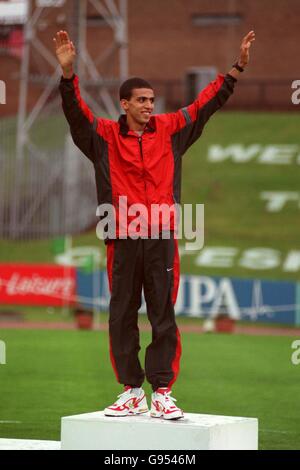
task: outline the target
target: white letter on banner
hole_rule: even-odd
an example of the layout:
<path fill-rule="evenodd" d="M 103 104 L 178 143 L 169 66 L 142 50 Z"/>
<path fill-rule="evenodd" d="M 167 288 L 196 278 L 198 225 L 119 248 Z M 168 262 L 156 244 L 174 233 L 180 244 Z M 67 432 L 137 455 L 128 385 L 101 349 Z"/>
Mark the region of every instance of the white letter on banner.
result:
<path fill-rule="evenodd" d="M 267 201 L 266 208 L 267 211 L 272 212 L 278 212 L 282 210 L 287 201 L 297 201 L 299 200 L 299 196 L 297 192 L 293 192 L 287 191 L 288 192 L 274 191 L 265 191 L 260 194 L 260 198 Z"/>
<path fill-rule="evenodd" d="M 223 311 L 224 307 L 227 314 L 232 318 L 238 320 L 241 316 L 239 307 L 234 291 L 231 281 L 227 278 L 225 278 L 220 280 L 219 286 L 217 286 L 217 292 L 216 297 L 211 308 L 211 316 L 216 317 L 220 313 L 224 313 Z"/>
<path fill-rule="evenodd" d="M 265 150 L 260 156 L 258 160 L 259 164 L 291 164 L 293 156 L 294 156 L 298 149 L 298 145 L 273 145 L 271 146 L 266 146 Z"/>
<path fill-rule="evenodd" d="M 195 263 L 197 266 L 218 267 L 232 267 L 234 263 L 233 260 L 234 256 L 238 253 L 238 249 L 231 247 L 212 247 L 208 248 L 204 248 L 200 254 L 196 257 Z"/>
<path fill-rule="evenodd" d="M 201 316 L 202 312 L 201 311 L 201 307 L 199 303 L 199 297 L 200 281 L 199 277 L 195 276 L 189 276 L 185 279 L 187 279 L 189 288 L 188 291 L 189 293 L 188 302 L 186 300 L 184 303 L 186 306 L 188 303 L 189 307 L 185 307 L 186 314 L 189 316 Z"/>
<path fill-rule="evenodd" d="M 245 250 L 240 261 L 239 260 L 239 265 L 245 268 L 252 269 L 262 269 L 260 270 L 268 269 L 272 269 L 280 265 L 280 252 L 277 250 L 265 248 L 252 248 L 254 249 Z"/>
<path fill-rule="evenodd" d="M 208 309 L 203 308 L 203 303 L 204 305 L 211 302 L 212 302 L 216 294 L 217 289 L 217 285 L 215 280 L 209 277 L 204 276 L 200 276 L 200 284 L 198 293 L 201 316 L 203 315 L 203 311 Z M 200 292 L 203 291 L 203 294 Z"/>
<path fill-rule="evenodd" d="M 211 145 L 209 148 L 208 161 L 215 163 L 216 162 L 221 162 L 231 157 L 234 162 L 239 163 L 244 163 L 249 161 L 262 149 L 262 145 L 254 144 L 248 147 L 238 144 L 234 144 L 224 148 L 219 145 Z"/>
<path fill-rule="evenodd" d="M 287 257 L 283 265 L 283 271 L 288 272 L 297 272 L 300 268 L 300 251 L 293 250 L 289 252 Z"/>
<path fill-rule="evenodd" d="M 203 276 L 187 276 L 185 282 L 188 282 L 189 290 L 189 297 L 187 303 L 187 299 L 184 299 L 183 305 L 190 305 L 184 309 L 186 315 L 190 316 L 199 317 L 203 317 L 204 313 L 203 304 L 210 303 L 213 299 L 215 295 L 216 289 L 216 282 L 211 278 Z M 203 296 L 200 292 L 205 289 Z M 181 282 L 182 286 L 183 284 L 182 280 Z"/>

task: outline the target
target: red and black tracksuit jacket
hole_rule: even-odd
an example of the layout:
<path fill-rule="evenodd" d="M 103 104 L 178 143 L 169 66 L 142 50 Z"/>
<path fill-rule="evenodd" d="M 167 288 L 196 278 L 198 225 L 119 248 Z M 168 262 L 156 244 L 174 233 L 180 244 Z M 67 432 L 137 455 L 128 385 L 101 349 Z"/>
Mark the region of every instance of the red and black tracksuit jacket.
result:
<path fill-rule="evenodd" d="M 142 237 L 135 239 L 130 238 L 123 239 L 119 238 L 122 222 L 119 218 L 118 204 L 120 196 L 127 196 L 127 205 L 142 204 L 148 209 L 148 236 L 151 228 L 151 206 L 165 204 L 169 207 L 180 202 L 182 157 L 186 151 L 200 136 L 206 123 L 212 114 L 223 106 L 233 91 L 235 79 L 228 74 L 220 75 L 201 92 L 193 103 L 177 112 L 152 116 L 141 138 L 129 129 L 124 114 L 116 121 L 95 117 L 81 97 L 78 78 L 75 74 L 71 79 L 61 79 L 60 88 L 64 113 L 68 121 L 74 142 L 94 164 L 98 199 L 98 204 L 112 204 L 115 209 L 116 238 L 112 240 L 107 239 L 107 268 L 111 293 L 109 326 L 110 336 L 110 354 L 113 367 L 118 381 L 126 385 L 141 386 L 145 375 L 154 390 L 159 387 L 171 387 L 177 377 L 181 352 L 180 336 L 175 321 L 174 306 L 178 289 L 179 273 L 179 261 L 177 241 L 173 237 L 174 223 L 174 213 L 170 212 L 171 239 L 163 239 L 161 235 L 155 239 Z M 152 327 L 152 341 L 146 350 L 145 372 L 140 365 L 138 354 L 140 348 L 137 321 L 143 287 L 148 316 Z M 127 228 L 135 217 L 128 215 Z"/>

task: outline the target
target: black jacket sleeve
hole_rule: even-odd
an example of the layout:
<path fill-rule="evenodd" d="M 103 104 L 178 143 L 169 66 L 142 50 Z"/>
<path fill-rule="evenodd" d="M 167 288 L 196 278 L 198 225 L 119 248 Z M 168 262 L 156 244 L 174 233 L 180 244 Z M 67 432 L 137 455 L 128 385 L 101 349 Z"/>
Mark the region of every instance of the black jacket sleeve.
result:
<path fill-rule="evenodd" d="M 74 142 L 83 153 L 94 163 L 95 158 L 93 144 L 93 137 L 97 129 L 97 121 L 92 112 L 82 98 L 80 93 L 78 76 L 74 74 L 72 78 L 68 79 L 62 77 L 60 82 L 59 89 L 61 94 L 63 110 L 70 127 L 70 131 Z"/>

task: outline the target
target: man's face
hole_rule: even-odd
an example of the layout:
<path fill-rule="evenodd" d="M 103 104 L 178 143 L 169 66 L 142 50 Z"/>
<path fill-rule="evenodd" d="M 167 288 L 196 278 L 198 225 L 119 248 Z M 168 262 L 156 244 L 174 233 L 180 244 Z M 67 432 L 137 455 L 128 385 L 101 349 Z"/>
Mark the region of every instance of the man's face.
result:
<path fill-rule="evenodd" d="M 154 93 L 152 89 L 144 88 L 132 89 L 132 95 L 130 100 L 121 99 L 121 105 L 126 113 L 132 120 L 138 124 L 143 125 L 147 124 L 150 119 L 152 113 L 154 108 Z"/>

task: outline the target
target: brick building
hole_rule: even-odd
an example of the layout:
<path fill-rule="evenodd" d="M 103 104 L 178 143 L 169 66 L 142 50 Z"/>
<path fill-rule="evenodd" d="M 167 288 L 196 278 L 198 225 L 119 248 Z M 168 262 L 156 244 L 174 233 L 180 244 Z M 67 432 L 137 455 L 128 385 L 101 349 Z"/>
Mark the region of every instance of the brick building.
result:
<path fill-rule="evenodd" d="M 186 96 L 185 81 L 186 73 L 191 67 L 214 66 L 221 72 L 227 72 L 238 55 L 241 38 L 251 29 L 255 30 L 257 39 L 251 52 L 251 62 L 241 81 L 237 91 L 228 104 L 228 108 L 241 107 L 245 109 L 296 109 L 291 104 L 291 84 L 293 80 L 300 79 L 300 63 L 296 60 L 300 10 L 300 0 L 153 0 L 146 2 L 139 0 L 128 0 L 129 68 L 130 75 L 142 76 L 154 83 L 160 96 L 165 96 L 169 109 L 183 104 Z M 6 107 L 0 108 L 1 114 L 15 114 L 17 110 L 18 98 L 20 62 L 19 56 L 3 49 L 0 43 L 0 79 L 6 81 L 8 98 Z M 72 30 L 71 0 L 67 0 L 61 8 L 53 8 L 39 27 L 38 36 L 42 43 L 51 49 L 53 35 L 58 28 Z M 88 20 L 87 43 L 92 57 L 106 48 L 113 32 L 89 3 L 88 5 Z M 107 77 L 117 71 L 117 61 L 111 61 L 103 66 L 102 74 Z M 32 73 L 42 69 L 47 73 L 47 66 L 32 60 Z M 32 85 L 29 98 L 29 106 L 37 94 L 36 85 Z M 3 32 L 3 25 L 0 25 L 0 33 Z"/>

